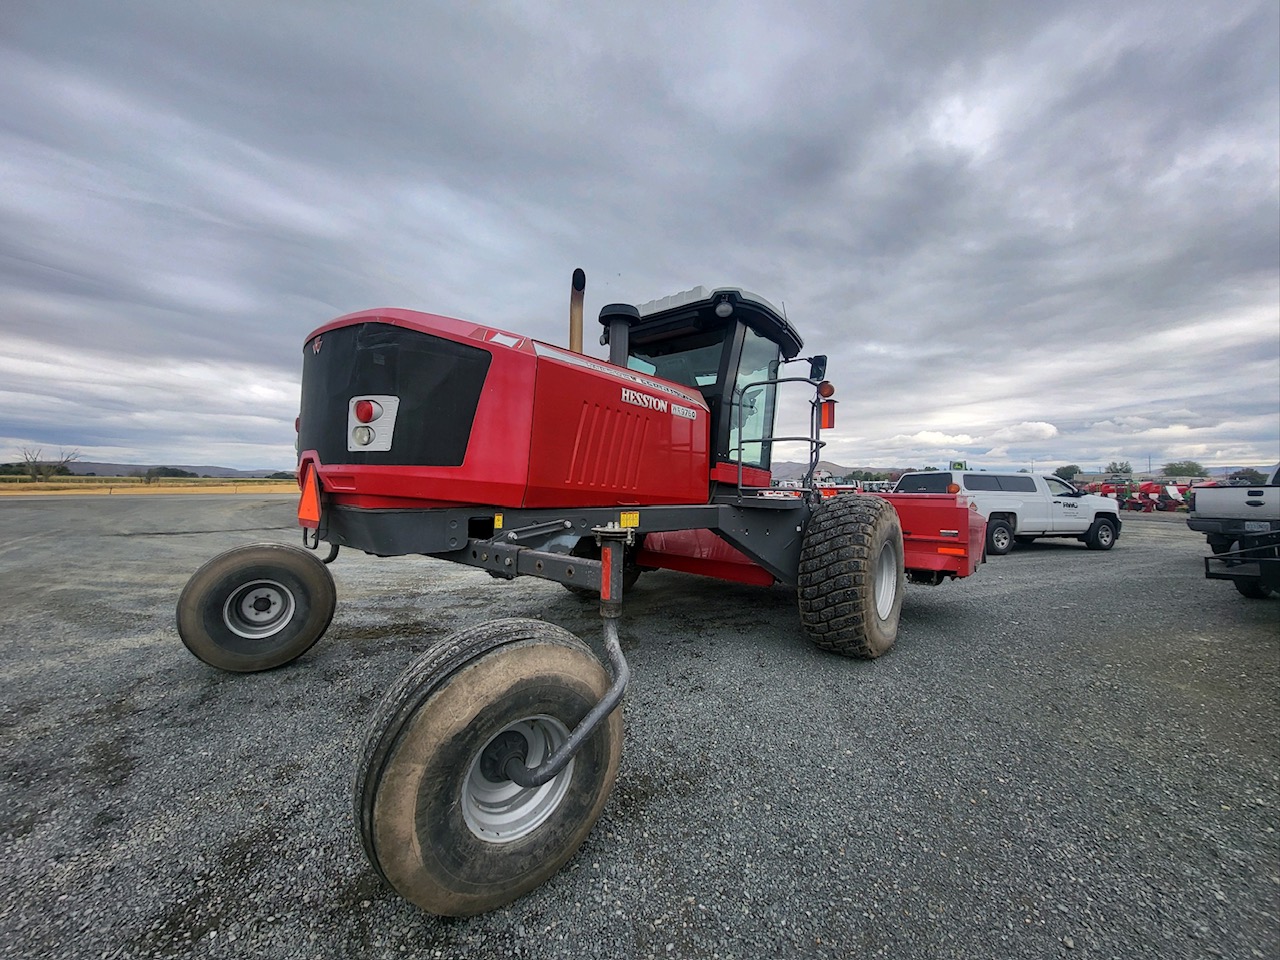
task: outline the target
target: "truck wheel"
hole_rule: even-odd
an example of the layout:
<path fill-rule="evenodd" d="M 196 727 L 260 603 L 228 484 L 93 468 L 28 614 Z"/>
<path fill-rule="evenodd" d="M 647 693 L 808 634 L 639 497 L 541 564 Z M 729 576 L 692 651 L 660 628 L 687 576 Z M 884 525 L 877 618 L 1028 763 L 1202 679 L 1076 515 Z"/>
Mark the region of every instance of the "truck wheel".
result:
<path fill-rule="evenodd" d="M 1268 599 L 1272 594 L 1272 589 L 1262 583 L 1260 579 L 1236 579 L 1232 581 L 1237 591 L 1243 596 L 1250 599 Z"/>
<path fill-rule="evenodd" d="M 847 495 L 825 500 L 813 513 L 803 537 L 798 574 L 798 601 L 802 625 L 815 646 L 850 657 L 875 658 L 887 652 L 895 642 L 905 587 L 902 532 L 897 513 L 888 501 L 874 496 Z"/>
<path fill-rule="evenodd" d="M 559 775 L 540 787 L 523 789 L 500 773 L 501 754 L 487 747 L 514 743 L 533 767 L 563 741 L 611 686 L 607 671 L 584 643 L 562 628 L 536 620 L 503 618 L 460 631 L 423 655 L 398 678 L 371 717 L 355 781 L 355 815 L 364 849 L 374 869 L 397 893 L 431 913 L 452 916 L 474 915 L 509 903 L 551 877 L 573 856 L 600 816 L 619 769 L 622 740 L 621 710 L 614 710 Z"/>
<path fill-rule="evenodd" d="M 1012 527 L 1004 519 L 994 519 L 988 521 L 987 530 L 987 553 L 993 555 L 1005 555 L 1009 553 L 1015 541 Z"/>
<path fill-rule="evenodd" d="M 1114 545 L 1116 538 L 1116 529 L 1112 521 L 1105 518 L 1099 517 L 1094 522 L 1087 534 L 1085 542 L 1088 549 L 1095 550 L 1110 550 Z"/>
<path fill-rule="evenodd" d="M 179 598 L 176 615 L 178 634 L 187 648 L 199 659 L 212 666 L 232 672 L 254 672 L 272 669 L 297 659 L 318 641 L 330 624 L 336 605 L 336 588 L 328 568 L 311 553 L 300 548 L 276 543 L 260 543 L 232 549 L 208 561 L 189 579 Z"/>
<path fill-rule="evenodd" d="M 1229 552 L 1233 549 L 1234 541 L 1230 539 L 1225 539 L 1211 535 L 1207 536 L 1207 543 L 1212 553 L 1218 555 Z"/>

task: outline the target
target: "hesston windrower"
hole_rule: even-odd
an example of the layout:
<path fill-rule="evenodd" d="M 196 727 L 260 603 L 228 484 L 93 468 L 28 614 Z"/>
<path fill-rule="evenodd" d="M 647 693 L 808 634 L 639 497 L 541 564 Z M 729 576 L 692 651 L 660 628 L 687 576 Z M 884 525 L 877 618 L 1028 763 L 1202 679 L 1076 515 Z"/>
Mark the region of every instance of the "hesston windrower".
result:
<path fill-rule="evenodd" d="M 643 305 L 611 304 L 599 313 L 608 362 L 581 353 L 582 271 L 574 271 L 569 350 L 480 324 L 407 310 L 379 309 L 344 316 L 316 330 L 305 342 L 299 431 L 300 520 L 307 548 L 328 542 L 330 561 L 342 545 L 379 556 L 425 555 L 479 568 L 500 579 L 534 575 L 598 597 L 609 671 L 580 639 L 553 624 L 529 619 L 494 620 L 465 628 L 430 649 L 395 682 L 372 717 L 357 769 L 354 812 L 365 850 L 375 870 L 398 892 L 430 912 L 471 915 L 508 903 L 550 877 L 574 854 L 602 812 L 619 768 L 623 733 L 619 709 L 630 673 L 617 638 L 624 594 L 645 570 L 667 569 L 762 586 L 779 583 L 796 588 L 801 628 L 818 647 L 843 655 L 876 658 L 895 643 L 906 579 L 931 584 L 975 572 L 984 540 L 982 518 L 956 495 L 825 495 L 810 482 L 835 408 L 824 356 L 800 357 L 803 340 L 768 301 L 739 289 L 693 290 Z M 234 672 L 267 670 L 297 659 L 326 632 L 337 594 L 326 565 L 307 549 L 261 543 L 229 551 L 197 570 L 178 600 L 178 630 L 186 646 L 205 663 Z M 802 437 L 773 436 L 779 389 L 797 385 L 811 394 L 810 433 Z M 771 487 L 772 447 L 787 442 L 807 445 L 809 473 L 799 490 Z M 784 376 L 784 364 L 801 361 L 800 375 Z"/>

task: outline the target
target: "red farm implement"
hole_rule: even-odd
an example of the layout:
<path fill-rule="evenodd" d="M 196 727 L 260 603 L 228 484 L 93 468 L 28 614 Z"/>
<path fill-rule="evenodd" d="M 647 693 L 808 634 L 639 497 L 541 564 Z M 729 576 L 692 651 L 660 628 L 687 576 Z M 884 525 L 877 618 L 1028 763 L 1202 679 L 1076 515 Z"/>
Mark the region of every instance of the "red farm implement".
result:
<path fill-rule="evenodd" d="M 617 637 L 624 596 L 645 571 L 665 569 L 762 586 L 780 583 L 796 589 L 800 629 L 819 647 L 837 654 L 877 658 L 895 643 L 906 580 L 932 584 L 974 573 L 983 556 L 984 522 L 962 496 L 824 495 L 811 481 L 835 409 L 824 356 L 802 357 L 803 341 L 779 310 L 740 288 L 696 289 L 645 305 L 611 304 L 599 314 L 608 360 L 581 353 L 581 300 L 586 278 L 577 271 L 571 299 L 570 350 L 479 323 L 393 308 L 344 315 L 305 340 L 299 429 L 300 522 L 307 547 L 350 548 L 381 557 L 424 555 L 481 569 L 498 578 L 537 576 L 599 598 L 608 670 L 582 641 L 557 626 L 534 620 L 496 620 L 466 628 L 424 654 L 390 689 L 373 718 L 356 775 L 355 814 L 366 853 L 377 872 L 399 893 L 431 912 L 463 916 L 494 908 L 532 889 L 567 862 L 599 817 L 618 771 L 622 741 L 620 703 L 630 674 Z M 197 570 L 178 603 L 179 634 L 196 657 L 233 672 L 270 669 L 297 659 L 326 631 L 337 593 L 324 563 L 302 548 L 260 544 L 231 550 Z M 799 490 L 772 486 L 771 451 L 783 442 L 806 445 L 811 468 Z M 805 436 L 775 436 L 775 416 L 783 389 L 807 391 L 811 427 Z"/>

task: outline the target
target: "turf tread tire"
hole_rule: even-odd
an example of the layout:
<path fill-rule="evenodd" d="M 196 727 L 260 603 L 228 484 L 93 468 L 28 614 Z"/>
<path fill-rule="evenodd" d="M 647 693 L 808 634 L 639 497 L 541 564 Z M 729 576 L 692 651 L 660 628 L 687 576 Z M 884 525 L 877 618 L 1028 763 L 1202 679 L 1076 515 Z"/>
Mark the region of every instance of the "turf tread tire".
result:
<path fill-rule="evenodd" d="M 821 649 L 851 657 L 874 658 L 886 653 L 895 642 L 905 588 L 902 531 L 896 511 L 888 501 L 875 496 L 845 495 L 824 500 L 814 512 L 805 530 L 798 571 L 798 603 L 802 625 L 811 641 Z M 893 600 L 887 616 L 880 617 L 876 603 L 876 580 L 882 550 L 893 550 L 896 558 Z"/>

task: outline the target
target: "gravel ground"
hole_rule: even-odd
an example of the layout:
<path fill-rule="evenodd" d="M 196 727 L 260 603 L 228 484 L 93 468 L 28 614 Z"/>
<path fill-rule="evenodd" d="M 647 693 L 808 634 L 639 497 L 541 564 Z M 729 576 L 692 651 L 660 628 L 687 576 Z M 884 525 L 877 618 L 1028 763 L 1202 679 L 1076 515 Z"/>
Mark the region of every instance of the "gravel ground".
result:
<path fill-rule="evenodd" d="M 0 668 L 3 672 L 0 886 L 0 957 L 842 958 L 1240 958 L 1280 956 L 1280 764 L 1280 599 L 1247 601 L 1226 583 L 1203 580 L 1204 541 L 1175 516 L 1129 516 L 1116 550 L 1096 554 L 1071 541 L 1038 543 L 992 560 L 971 580 L 909 589 L 897 648 L 878 662 L 845 661 L 807 646 L 788 590 L 740 587 L 669 573 L 647 574 L 629 598 L 622 632 L 632 670 L 622 774 L 602 819 L 578 855 L 555 879 L 507 908 L 467 921 L 426 916 L 382 886 L 364 860 L 350 817 L 352 766 L 366 716 L 405 664 L 450 631 L 486 617 L 533 616 L 561 624 L 601 649 L 595 613 L 554 583 L 508 582 L 422 558 L 382 560 L 344 553 L 333 566 L 340 606 L 328 636 L 292 667 L 244 677 L 211 670 L 185 652 L 172 625 L 175 600 L 188 575 L 217 551 L 261 539 L 298 543 L 291 496 L 22 499 L 0 501 Z"/>

